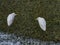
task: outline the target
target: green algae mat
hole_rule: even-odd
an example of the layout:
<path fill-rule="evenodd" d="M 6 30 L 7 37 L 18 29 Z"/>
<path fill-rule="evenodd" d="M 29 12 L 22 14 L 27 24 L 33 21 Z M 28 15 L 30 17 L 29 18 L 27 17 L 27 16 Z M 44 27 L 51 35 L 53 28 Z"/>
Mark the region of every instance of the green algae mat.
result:
<path fill-rule="evenodd" d="M 51 40 L 56 41 L 60 41 L 60 0 L 0 0 L 0 31 L 11 33 L 13 33 L 17 35 L 18 36 L 22 36 L 20 35 L 27 37 L 29 37 L 42 40 L 49 41 Z M 38 16 L 43 17 L 46 19 L 47 25 L 47 30 L 45 31 L 41 30 L 41 28 L 40 28 L 38 23 L 36 19 L 38 17 L 40 17 Z M 7 25 L 7 21 L 6 23 L 7 19 L 6 21 L 8 14 L 13 13 L 14 11 L 17 15 L 15 18 L 14 22 L 9 28 Z"/>

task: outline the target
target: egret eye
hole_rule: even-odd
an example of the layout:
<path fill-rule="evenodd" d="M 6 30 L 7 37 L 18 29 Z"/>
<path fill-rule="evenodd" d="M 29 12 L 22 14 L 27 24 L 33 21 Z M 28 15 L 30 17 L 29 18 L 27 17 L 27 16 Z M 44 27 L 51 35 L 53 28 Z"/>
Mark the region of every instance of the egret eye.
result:
<path fill-rule="evenodd" d="M 11 26 L 12 22 L 13 24 L 14 18 L 16 15 L 15 13 L 12 13 L 8 15 L 7 20 L 7 25 L 10 26 Z"/>
<path fill-rule="evenodd" d="M 37 18 L 39 25 L 43 31 L 46 31 L 46 22 L 44 18 L 40 17 Z"/>

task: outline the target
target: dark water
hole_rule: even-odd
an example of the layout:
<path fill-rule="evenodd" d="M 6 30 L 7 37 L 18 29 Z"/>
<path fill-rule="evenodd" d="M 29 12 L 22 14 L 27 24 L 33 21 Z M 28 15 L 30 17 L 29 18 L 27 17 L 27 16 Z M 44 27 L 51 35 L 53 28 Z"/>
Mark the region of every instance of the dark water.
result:
<path fill-rule="evenodd" d="M 58 42 L 56 43 L 52 41 L 48 42 L 49 41 L 44 42 L 46 41 L 35 40 L 37 39 L 30 39 L 32 38 L 28 39 L 23 38 L 23 36 L 19 37 L 18 37 L 13 34 L 5 34 L 2 32 L 0 32 L 0 45 L 60 45 L 60 43 Z"/>

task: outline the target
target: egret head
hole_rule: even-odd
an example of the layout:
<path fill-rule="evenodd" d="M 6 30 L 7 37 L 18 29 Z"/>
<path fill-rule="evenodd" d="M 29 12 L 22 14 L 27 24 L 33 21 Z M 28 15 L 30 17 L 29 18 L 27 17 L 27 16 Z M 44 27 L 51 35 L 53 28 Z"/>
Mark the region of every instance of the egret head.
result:
<path fill-rule="evenodd" d="M 12 15 L 16 16 L 18 14 L 12 13 Z"/>
<path fill-rule="evenodd" d="M 43 17 L 40 17 L 36 18 L 36 20 L 38 20 L 42 18 Z"/>

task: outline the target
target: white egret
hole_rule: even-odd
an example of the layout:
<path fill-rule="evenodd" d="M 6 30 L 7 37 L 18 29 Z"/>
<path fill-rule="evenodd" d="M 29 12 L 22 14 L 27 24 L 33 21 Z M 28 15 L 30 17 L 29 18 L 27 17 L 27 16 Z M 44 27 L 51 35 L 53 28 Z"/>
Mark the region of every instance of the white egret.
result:
<path fill-rule="evenodd" d="M 10 13 L 12 14 L 9 14 L 7 18 L 7 23 L 9 27 L 13 22 L 14 20 L 14 17 L 17 15 L 14 13 Z"/>
<path fill-rule="evenodd" d="M 39 17 L 35 20 L 38 20 L 39 25 L 43 31 L 46 31 L 46 22 L 44 18 L 40 17 Z"/>

